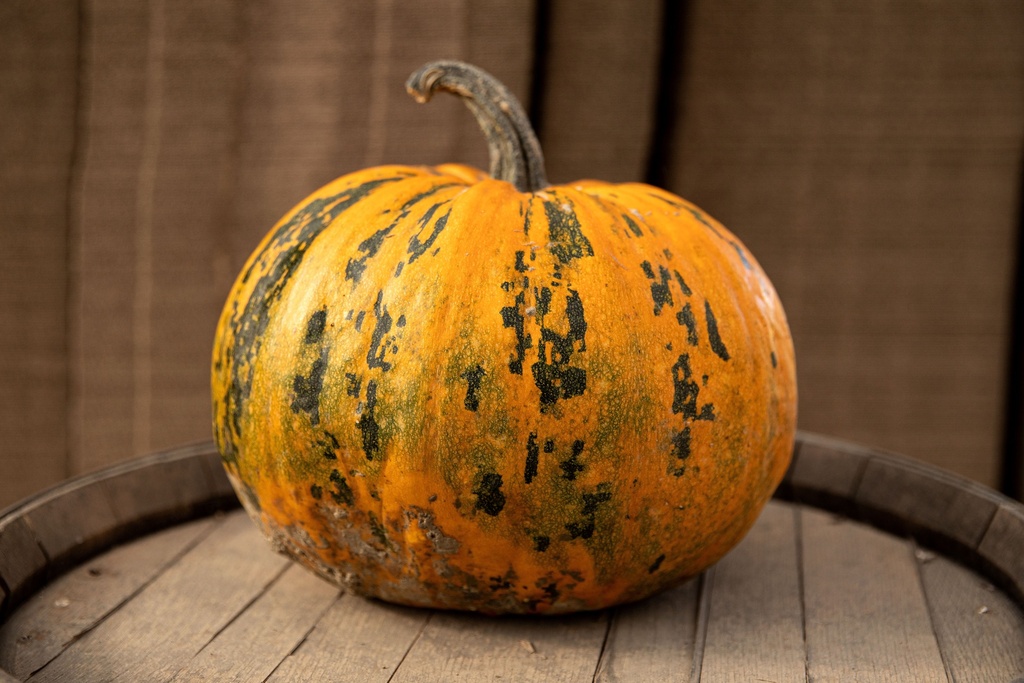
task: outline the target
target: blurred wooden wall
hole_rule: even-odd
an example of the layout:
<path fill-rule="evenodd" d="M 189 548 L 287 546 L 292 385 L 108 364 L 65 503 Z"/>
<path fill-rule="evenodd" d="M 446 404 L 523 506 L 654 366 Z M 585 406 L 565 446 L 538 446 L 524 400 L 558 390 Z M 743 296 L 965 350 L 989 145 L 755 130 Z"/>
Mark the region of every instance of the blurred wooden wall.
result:
<path fill-rule="evenodd" d="M 454 97 L 418 107 L 403 91 L 404 77 L 423 62 L 441 57 L 469 60 L 496 74 L 521 97 L 537 123 L 552 179 L 649 180 L 693 200 L 732 228 L 758 257 L 780 292 L 795 336 L 801 397 L 800 426 L 903 452 L 992 485 L 999 485 L 1007 431 L 1009 380 L 1024 131 L 1024 4 L 1016 0 L 763 0 L 504 1 L 166 0 L 4 0 L 0 13 L 0 507 L 57 480 L 148 451 L 209 437 L 208 360 L 215 322 L 229 285 L 260 237 L 298 200 L 338 174 L 386 162 L 487 164 L 483 139 Z"/>

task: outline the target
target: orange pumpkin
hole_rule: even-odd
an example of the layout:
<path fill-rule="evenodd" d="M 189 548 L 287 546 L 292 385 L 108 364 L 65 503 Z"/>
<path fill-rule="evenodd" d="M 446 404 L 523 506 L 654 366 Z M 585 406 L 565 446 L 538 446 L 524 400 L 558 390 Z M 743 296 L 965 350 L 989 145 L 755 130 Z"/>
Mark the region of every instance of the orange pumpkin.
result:
<path fill-rule="evenodd" d="M 738 239 L 697 207 L 651 185 L 585 182 L 548 186 L 538 143 L 519 105 L 503 86 L 478 69 L 458 62 L 436 62 L 413 74 L 407 87 L 422 102 L 439 89 L 461 95 L 479 119 L 491 146 L 491 176 L 465 166 L 372 168 L 341 177 L 304 200 L 272 229 L 246 264 L 227 300 L 216 334 L 212 383 L 215 435 L 226 469 L 245 507 L 277 548 L 319 574 L 357 593 L 406 604 L 501 613 L 552 613 L 594 609 L 647 596 L 702 571 L 740 542 L 787 468 L 794 439 L 796 395 L 793 346 L 783 311 L 768 278 Z"/>

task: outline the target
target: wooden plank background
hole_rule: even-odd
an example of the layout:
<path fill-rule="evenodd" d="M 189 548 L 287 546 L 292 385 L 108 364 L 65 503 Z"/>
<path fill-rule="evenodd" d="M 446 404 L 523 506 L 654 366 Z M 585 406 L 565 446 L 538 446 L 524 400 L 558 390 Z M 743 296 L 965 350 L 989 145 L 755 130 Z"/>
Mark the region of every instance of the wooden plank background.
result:
<path fill-rule="evenodd" d="M 520 96 L 536 121 L 554 182 L 586 178 L 654 181 L 694 201 L 733 229 L 758 257 L 781 293 L 797 343 L 801 427 L 896 450 L 997 487 L 1005 464 L 1009 385 L 1024 151 L 1024 5 L 1016 0 L 947 0 L 942 3 L 821 0 L 705 0 L 610 3 L 588 0 L 374 2 L 145 0 L 5 0 L 0 15 L 0 507 L 59 479 L 156 449 L 209 437 L 208 360 L 218 310 L 242 262 L 277 218 L 312 190 L 341 173 L 384 162 L 487 164 L 483 140 L 469 114 L 451 97 L 421 108 L 403 93 L 405 75 L 430 58 L 462 58 L 492 71 Z"/>

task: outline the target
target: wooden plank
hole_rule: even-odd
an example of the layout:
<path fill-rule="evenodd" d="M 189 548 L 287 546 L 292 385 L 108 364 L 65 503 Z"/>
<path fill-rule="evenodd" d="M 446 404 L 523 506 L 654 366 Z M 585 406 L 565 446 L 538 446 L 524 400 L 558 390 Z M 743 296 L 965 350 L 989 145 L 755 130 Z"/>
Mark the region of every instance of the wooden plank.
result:
<path fill-rule="evenodd" d="M 37 682 L 100 679 L 108 681 L 168 681 L 218 633 L 252 602 L 287 566 L 288 560 L 274 554 L 244 512 L 236 511 L 189 552 L 129 601 L 40 670 L 32 679 Z"/>
<path fill-rule="evenodd" d="M 0 628 L 0 667 L 24 679 L 47 664 L 79 637 L 116 609 L 208 534 L 220 519 L 207 518 L 165 530 L 113 549 L 74 569 L 48 585 L 26 602 Z"/>
<path fill-rule="evenodd" d="M 647 680 L 685 680 L 693 665 L 694 647 L 697 625 L 697 610 L 700 579 L 694 578 L 677 587 L 643 601 L 613 609 L 610 615 L 611 625 L 595 681 L 602 683 L 610 683 Z"/>
<path fill-rule="evenodd" d="M 871 455 L 870 451 L 845 443 L 812 434 L 804 434 L 796 452 L 789 479 L 793 495 L 798 500 L 846 511 L 853 510 L 852 499 L 862 473 Z"/>
<path fill-rule="evenodd" d="M 177 674 L 173 680 L 180 682 L 204 680 L 242 683 L 265 680 L 302 641 L 310 632 L 324 613 L 337 599 L 339 589 L 296 564 L 291 564 L 280 577 L 250 606 L 224 629 Z"/>
<path fill-rule="evenodd" d="M 20 600 L 43 573 L 48 563 L 48 559 L 43 552 L 34 533 L 21 516 L 12 516 L 5 520 L 0 527 L 0 580 L 6 588 L 9 596 L 0 608 L 0 617 L 6 612 L 12 602 Z"/>
<path fill-rule="evenodd" d="M 802 531 L 802 558 L 808 678 L 816 682 L 858 680 L 899 681 L 946 681 L 946 675 L 922 590 L 912 547 L 909 543 L 871 528 L 812 509 L 802 508 L 800 512 Z"/>
<path fill-rule="evenodd" d="M 121 521 L 113 509 L 105 486 L 100 482 L 90 479 L 61 487 L 51 495 L 45 495 L 22 509 L 21 513 L 38 538 L 40 544 L 52 564 L 58 565 L 73 553 L 82 554 L 102 547 Z"/>
<path fill-rule="evenodd" d="M 69 273 L 67 267 L 70 179 L 75 137 L 79 19 L 79 2 L 66 0 L 41 3 L 30 0 L 5 0 L 0 5 L 0 214 L 3 218 L 3 245 L 0 251 L 0 432 L 4 436 L 0 456 L 0 509 L 67 476 L 67 403 L 66 313 Z"/>
<path fill-rule="evenodd" d="M 552 682 L 556 683 L 591 682 L 596 672 L 609 624 L 607 611 L 562 617 L 502 619 L 471 614 L 435 613 L 402 662 L 392 680 L 396 683 L 415 681 L 477 681 L 498 679 L 528 683 Z"/>
<path fill-rule="evenodd" d="M 896 528 L 942 544 L 946 547 L 953 545 L 972 552 L 985 533 L 999 504 L 999 498 L 988 489 L 970 481 L 931 467 L 925 467 L 907 459 L 876 455 L 868 463 L 855 494 L 855 500 L 863 516 L 874 523 L 889 528 Z"/>
<path fill-rule="evenodd" d="M 327 611 L 313 630 L 295 652 L 287 656 L 266 683 L 388 683 L 432 614 L 430 611 L 399 606 L 370 600 L 344 593 Z"/>
<path fill-rule="evenodd" d="M 748 536 L 715 567 L 714 587 L 710 597 L 710 611 L 701 669 L 701 680 L 746 683 L 755 677 L 780 683 L 788 681 L 804 682 L 806 678 L 798 546 L 796 531 L 795 506 L 778 502 L 769 504 Z"/>
<path fill-rule="evenodd" d="M 104 478 L 103 484 L 107 491 L 114 509 L 120 518 L 137 526 L 159 519 L 181 519 L 187 517 L 189 510 L 200 508 L 216 498 L 210 468 L 198 454 L 208 449 L 209 445 L 199 445 L 191 448 L 176 449 L 154 457 L 144 467 L 128 466 L 122 471 L 114 471 Z"/>
<path fill-rule="evenodd" d="M 997 511 L 984 537 L 978 547 L 978 554 L 1005 579 L 1011 592 L 1017 600 L 1024 602 L 1024 507 L 1015 502 L 1007 501 Z"/>
<path fill-rule="evenodd" d="M 955 683 L 986 683 L 992 681 L 1012 681 L 1024 676 L 1024 615 L 1021 606 L 973 572 L 941 556 L 925 551 L 917 551 L 922 580 L 937 638 L 949 673 Z"/>

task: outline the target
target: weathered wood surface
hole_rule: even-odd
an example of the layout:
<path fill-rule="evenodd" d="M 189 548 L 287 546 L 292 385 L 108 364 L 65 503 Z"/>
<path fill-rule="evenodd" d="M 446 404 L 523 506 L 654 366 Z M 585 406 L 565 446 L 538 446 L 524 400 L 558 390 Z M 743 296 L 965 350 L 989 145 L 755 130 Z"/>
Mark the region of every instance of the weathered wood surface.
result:
<path fill-rule="evenodd" d="M 1018 505 L 897 457 L 804 434 L 781 494 L 791 500 L 773 500 L 747 538 L 713 569 L 673 590 L 638 604 L 569 617 L 500 619 L 392 606 L 343 593 L 273 553 L 241 510 L 209 514 L 211 500 L 226 505 L 211 450 L 202 448 L 154 457 L 139 469 L 196 473 L 204 493 L 179 492 L 158 503 L 116 493 L 115 480 L 129 491 L 134 478 L 128 466 L 47 492 L 0 516 L 0 585 L 14 608 L 0 625 L 0 681 L 395 681 L 752 681 L 1015 681 L 1024 677 L 1024 611 L 1018 595 L 1023 514 Z M 126 499 L 153 521 L 176 519 L 164 506 L 184 506 L 200 517 L 86 557 L 68 540 L 84 533 L 100 534 L 108 544 L 136 533 Z M 77 517 L 59 504 L 65 493 L 70 501 L 106 501 L 109 509 Z M 960 512 L 963 523 L 945 526 L 943 504 Z M 925 546 L 923 539 L 945 539 L 952 555 Z M 32 577 L 49 577 L 47 585 L 25 599 Z M 805 496 L 832 506 L 831 513 L 799 501 Z M 842 509 L 889 528 L 889 532 L 834 510 Z M 914 500 L 915 486 L 943 502 Z M 55 568 L 71 560 L 78 563 L 56 579 Z M 45 524 L 44 510 L 53 510 L 60 523 Z M 93 553 L 98 546 L 86 537 L 80 546 Z"/>
<path fill-rule="evenodd" d="M 976 574 L 936 554 L 862 524 L 790 503 L 775 501 L 743 543 L 709 573 L 652 600 L 603 612 L 551 619 L 503 619 L 395 607 L 345 594 L 275 555 L 241 511 L 178 527 L 110 551 L 51 583 L 16 612 L 0 632 L 0 665 L 22 681 L 431 681 L 454 680 L 577 681 L 699 680 L 704 681 L 803 680 L 926 681 L 956 681 L 1012 680 L 1024 674 L 1024 613 L 1011 599 Z"/>

